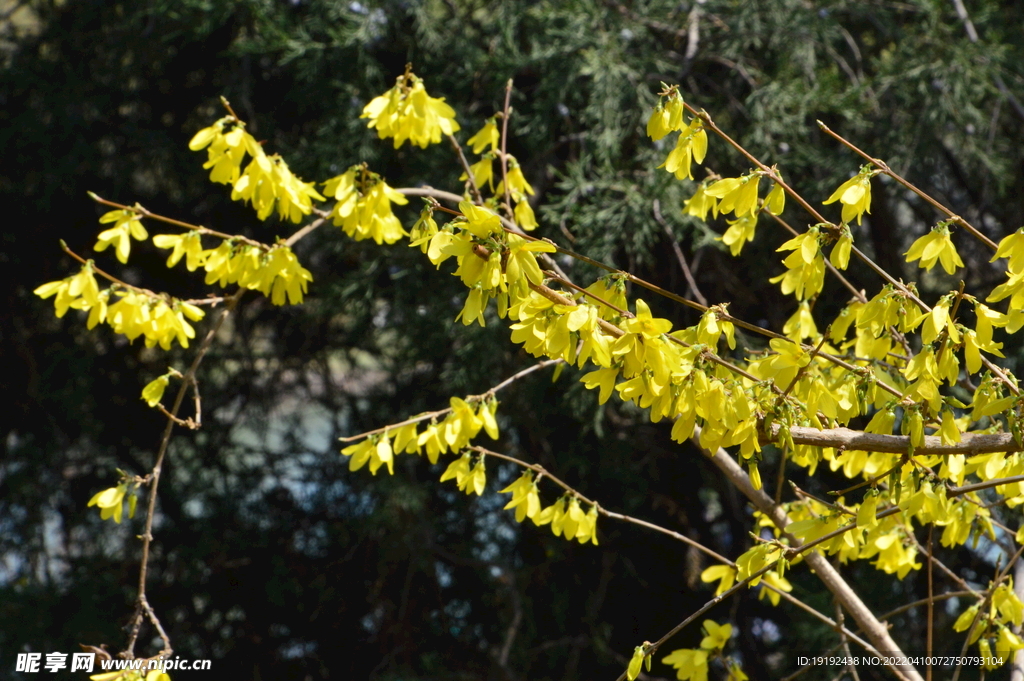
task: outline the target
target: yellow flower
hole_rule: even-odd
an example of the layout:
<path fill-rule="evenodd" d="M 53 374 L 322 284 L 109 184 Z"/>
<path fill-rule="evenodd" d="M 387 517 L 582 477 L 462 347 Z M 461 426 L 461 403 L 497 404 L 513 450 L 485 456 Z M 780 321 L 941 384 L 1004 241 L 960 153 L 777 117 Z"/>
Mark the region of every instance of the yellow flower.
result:
<path fill-rule="evenodd" d="M 211 170 L 210 178 L 214 183 L 233 184 L 239 177 L 241 164 L 247 151 L 253 157 L 263 153 L 260 145 L 244 128 L 244 123 L 231 116 L 226 116 L 212 125 L 197 132 L 189 143 L 189 148 L 195 152 L 208 147 L 208 160 L 203 167 Z"/>
<path fill-rule="evenodd" d="M 951 275 L 955 273 L 957 268 L 965 266 L 951 240 L 947 221 L 939 224 L 928 233 L 915 241 L 906 253 L 906 262 L 912 262 L 920 259 L 920 267 L 930 271 L 938 260 L 946 272 Z"/>
<path fill-rule="evenodd" d="M 200 234 L 197 230 L 177 235 L 167 234 L 161 234 L 153 236 L 153 243 L 159 248 L 173 250 L 167 261 L 167 267 L 174 267 L 180 260 L 182 256 L 186 256 L 186 266 L 189 272 L 194 271 L 205 261 L 205 253 L 202 248 Z"/>
<path fill-rule="evenodd" d="M 703 571 L 701 575 L 701 581 L 709 583 L 719 579 L 719 583 L 715 593 L 716 597 L 731 588 L 735 581 L 736 575 L 736 569 L 727 565 L 716 565 L 708 568 Z"/>
<path fill-rule="evenodd" d="M 799 304 L 797 311 L 788 319 L 783 328 L 783 333 L 788 337 L 796 341 L 801 341 L 805 338 L 814 338 L 819 334 L 811 312 L 808 301 L 804 301 Z"/>
<path fill-rule="evenodd" d="M 598 507 L 594 504 L 583 518 L 579 520 L 575 535 L 580 544 L 584 544 L 589 540 L 593 545 L 598 545 L 596 530 L 596 524 L 598 513 Z M 566 536 L 567 540 L 574 538 Z"/>
<path fill-rule="evenodd" d="M 720 240 L 728 246 L 732 255 L 737 256 L 741 253 L 742 249 L 746 242 L 750 241 L 754 238 L 757 221 L 756 214 L 749 213 L 734 220 L 728 220 L 729 229 L 720 237 L 715 240 Z"/>
<path fill-rule="evenodd" d="M 706 635 L 700 643 L 700 647 L 705 650 L 718 650 L 722 649 L 732 636 L 732 625 L 728 624 L 720 625 L 711 620 L 705 620 L 703 624 L 703 629 Z M 771 573 L 766 573 L 765 578 L 769 574 Z"/>
<path fill-rule="evenodd" d="M 370 119 L 367 127 L 377 130 L 380 139 L 394 137 L 394 148 L 399 148 L 408 140 L 424 149 L 430 144 L 440 142 L 442 134 L 450 135 L 461 129 L 455 118 L 455 111 L 441 99 L 428 96 L 421 79 L 410 72 L 398 77 L 395 86 L 383 95 L 376 97 L 364 107 L 361 117 Z"/>
<path fill-rule="evenodd" d="M 460 210 L 468 221 L 461 225 L 475 236 L 481 239 L 485 239 L 492 234 L 498 233 L 502 231 L 501 221 L 498 215 L 483 207 L 474 205 L 466 200 L 459 203 Z"/>
<path fill-rule="evenodd" d="M 624 320 L 621 325 L 624 330 L 640 335 L 648 339 L 657 337 L 671 330 L 672 324 L 668 319 L 654 318 L 646 302 L 638 298 L 636 302 L 636 314 L 634 318 Z"/>
<path fill-rule="evenodd" d="M 852 236 L 848 227 L 844 226 L 841 234 L 832 249 L 829 259 L 832 265 L 841 270 L 845 270 L 847 268 L 852 247 Z"/>
<path fill-rule="evenodd" d="M 142 398 L 147 402 L 148 406 L 153 407 L 160 403 L 166 388 L 169 383 L 169 374 L 165 374 L 152 381 L 145 386 L 142 392 Z"/>
<path fill-rule="evenodd" d="M 776 183 L 772 189 L 765 198 L 763 204 L 763 208 L 775 215 L 781 215 L 784 209 L 785 203 L 785 192 L 780 184 Z"/>
<path fill-rule="evenodd" d="M 493 157 L 488 154 L 479 161 L 471 165 L 469 169 L 472 174 L 474 182 L 477 188 L 483 188 L 485 184 L 489 187 L 493 187 Z M 460 182 L 468 180 L 469 176 L 465 171 L 459 177 Z"/>
<path fill-rule="evenodd" d="M 693 196 L 684 203 L 682 213 L 696 217 L 704 221 L 709 211 L 713 212 L 714 217 L 718 217 L 718 200 L 706 193 L 707 183 L 700 184 Z"/>
<path fill-rule="evenodd" d="M 843 206 L 842 215 L 842 222 L 849 223 L 855 218 L 860 225 L 864 211 L 870 213 L 870 179 L 880 171 L 872 170 L 870 166 L 864 166 L 859 174 L 840 185 L 827 200 L 823 202 L 825 206 L 840 200 Z"/>
<path fill-rule="evenodd" d="M 994 263 L 997 259 L 1004 258 L 1008 258 L 1008 270 L 1012 273 L 1016 274 L 1024 270 L 1024 226 L 1015 232 L 1003 238 L 999 243 L 997 251 L 990 261 Z"/>
<path fill-rule="evenodd" d="M 657 141 L 663 138 L 672 131 L 669 124 L 670 118 L 670 112 L 666 109 L 660 100 L 649 118 L 646 127 L 646 133 L 652 140 Z"/>
<path fill-rule="evenodd" d="M 538 227 L 534 212 L 529 202 L 525 197 L 520 195 L 516 200 L 514 211 L 515 220 L 519 227 L 526 231 L 532 231 Z"/>
<path fill-rule="evenodd" d="M 709 195 L 722 200 L 718 207 L 721 213 L 735 212 L 737 218 L 754 213 L 757 206 L 758 190 L 760 171 L 756 171 L 738 178 L 724 178 L 713 183 L 704 191 Z"/>
<path fill-rule="evenodd" d="M 780 591 L 788 592 L 792 591 L 792 585 L 788 580 L 778 574 L 774 571 L 768 571 L 763 577 L 762 587 L 759 596 L 759 600 L 763 600 L 766 595 L 773 606 L 778 606 L 781 596 L 777 591 L 767 588 L 769 585 Z"/>
<path fill-rule="evenodd" d="M 407 234 L 392 211 L 392 204 L 405 205 L 408 201 L 405 196 L 388 185 L 379 175 L 365 171 L 361 166 L 354 166 L 344 173 L 325 182 L 325 193 L 338 201 L 330 213 L 334 226 L 340 226 L 346 234 L 358 241 L 371 238 L 377 243 L 393 243 Z M 362 188 L 357 187 L 356 176 L 362 170 L 364 177 Z"/>
<path fill-rule="evenodd" d="M 141 223 L 141 216 L 132 210 L 115 210 L 107 213 L 100 217 L 99 222 L 104 223 L 115 222 L 114 227 L 105 230 L 98 235 L 98 240 L 94 247 L 94 251 L 101 252 L 110 246 L 114 244 L 117 259 L 122 263 L 126 263 L 130 252 L 130 236 L 138 240 L 145 240 L 149 235 Z"/>
<path fill-rule="evenodd" d="M 509 165 L 507 173 L 507 177 L 510 194 L 514 196 L 523 195 L 534 195 L 535 191 L 525 178 L 520 165 L 514 156 L 508 155 Z M 505 190 L 504 179 L 498 186 L 495 192 L 498 195 L 503 195 Z"/>
<path fill-rule="evenodd" d="M 123 510 L 123 502 L 128 487 L 127 483 L 122 483 L 121 485 L 101 491 L 94 495 L 88 503 L 87 507 L 98 506 L 101 512 L 101 519 L 106 520 L 112 518 L 118 525 L 121 521 Z M 129 517 L 134 517 L 135 504 L 130 502 Z"/>
<path fill-rule="evenodd" d="M 639 674 L 645 657 L 645 646 L 636 646 L 632 657 L 628 665 L 626 674 L 628 681 L 634 681 Z"/>
<path fill-rule="evenodd" d="M 681 131 L 674 148 L 663 163 L 658 167 L 674 174 L 677 179 L 692 179 L 691 161 L 695 159 L 698 164 L 703 162 L 707 149 L 707 134 L 700 119 L 695 118 L 689 125 Z"/>
<path fill-rule="evenodd" d="M 473 153 L 480 154 L 489 145 L 492 151 L 497 149 L 500 141 L 500 137 L 496 122 L 496 117 L 491 117 L 478 132 L 467 141 L 467 144 L 471 145 Z"/>
<path fill-rule="evenodd" d="M 662 659 L 662 662 L 673 667 L 677 670 L 677 678 L 683 681 L 707 681 L 708 675 L 708 652 L 704 650 L 690 649 L 678 649 Z"/>
<path fill-rule="evenodd" d="M 534 518 L 540 511 L 540 501 L 538 489 L 531 472 L 527 471 L 521 477 L 498 493 L 509 493 L 513 495 L 512 500 L 505 505 L 505 509 L 516 508 L 515 515 L 517 522 L 521 522 L 526 518 Z"/>

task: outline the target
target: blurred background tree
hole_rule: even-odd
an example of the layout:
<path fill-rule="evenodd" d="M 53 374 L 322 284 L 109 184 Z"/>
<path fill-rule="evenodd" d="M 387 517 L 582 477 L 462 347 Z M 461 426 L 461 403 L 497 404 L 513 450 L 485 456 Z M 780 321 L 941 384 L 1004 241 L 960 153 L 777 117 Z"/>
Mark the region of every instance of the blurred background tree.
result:
<path fill-rule="evenodd" d="M 323 180 L 362 160 L 398 187 L 425 183 L 460 192 L 459 170 L 446 144 L 423 151 L 381 143 L 357 116 L 411 61 L 434 95 L 448 97 L 467 136 L 500 108 L 506 80 L 514 79 L 510 148 L 534 186 L 541 234 L 681 293 L 691 291 L 672 245 L 678 244 L 703 296 L 758 324 L 778 329 L 796 306 L 763 283 L 780 269 L 774 250 L 789 236 L 764 223 L 741 269 L 716 239 L 724 224 L 703 225 L 680 211 L 694 187 L 656 169 L 667 150 L 647 139 L 642 128 L 661 82 L 681 83 L 685 96 L 808 196 L 823 199 L 859 168 L 859 160 L 817 131 L 819 118 L 998 239 L 1017 226 L 1022 210 L 1022 5 L 988 0 L 835 1 L 541 2 L 183 0 L 124 2 L 8 0 L 0 5 L 0 195 L 3 207 L 2 390 L 13 398 L 0 414 L 0 678 L 12 677 L 16 651 L 77 651 L 77 643 L 123 645 L 137 571 L 137 526 L 103 524 L 85 502 L 123 469 L 142 473 L 152 460 L 163 418 L 137 398 L 144 383 L 190 357 L 125 344 L 104 330 L 88 333 L 76 312 L 59 321 L 31 289 L 71 271 L 57 239 L 84 253 L 98 232 L 97 209 L 85 192 L 264 240 L 291 230 L 272 219 L 263 225 L 209 181 L 186 141 L 221 114 L 217 97 L 225 94 L 266 147 L 284 155 L 303 180 Z M 659 636 L 710 598 L 700 557 L 660 537 L 602 523 L 600 548 L 575 546 L 513 521 L 496 494 L 471 499 L 436 481 L 441 469 L 404 456 L 393 477 L 349 473 L 335 439 L 446 405 L 449 396 L 479 393 L 532 361 L 508 342 L 504 324 L 454 329 L 463 287 L 409 248 L 356 243 L 327 226 L 302 243 L 297 254 L 316 277 L 306 306 L 277 308 L 249 299 L 202 369 L 204 429 L 175 435 L 161 488 L 149 595 L 182 657 L 213 658 L 215 671 L 237 678 L 501 679 L 615 678 L 636 643 Z M 543 464 L 604 505 L 672 527 L 732 557 L 748 545 L 749 508 L 693 448 L 672 444 L 667 429 L 614 400 L 600 409 L 568 369 L 556 384 L 540 373 L 502 395 L 502 449 Z M 752 679 L 774 678 L 795 671 L 794 651 L 823 652 L 836 644 L 833 634 L 786 605 L 773 608 L 750 591 L 722 604 L 710 616 L 739 626 L 738 650 Z M 856 242 L 892 273 L 917 279 L 900 254 L 939 217 L 914 196 L 876 180 L 873 213 L 855 232 Z M 878 614 L 928 593 L 921 574 L 897 582 L 859 564 L 847 576 Z M 163 267 L 164 254 L 142 247 L 123 276 L 183 296 L 204 294 L 191 279 Z M 985 543 L 944 556 L 968 581 L 987 581 L 999 552 Z M 961 240 L 970 286 L 989 286 L 1001 276 L 973 241 Z M 924 618 L 912 611 L 891 619 L 909 650 L 924 650 Z M 743 160 L 713 140 L 707 166 L 724 176 L 746 171 Z M 937 650 L 960 650 L 950 626 L 957 611 L 937 609 Z M 829 287 L 816 304 L 823 320 L 845 303 L 846 293 Z M 829 615 L 834 607 L 824 589 L 795 594 Z M 662 306 L 655 311 L 679 324 L 694 324 L 693 312 Z M 872 294 L 880 284 L 869 272 L 853 270 L 851 280 Z M 514 474 L 492 464 L 491 487 L 502 488 Z M 924 290 L 949 290 L 942 274 L 918 282 Z M 677 637 L 680 648 L 700 640 L 694 627 Z M 775 488 L 771 454 L 764 481 Z M 579 281 L 598 274 L 577 266 Z M 407 228 L 419 207 L 402 212 Z"/>

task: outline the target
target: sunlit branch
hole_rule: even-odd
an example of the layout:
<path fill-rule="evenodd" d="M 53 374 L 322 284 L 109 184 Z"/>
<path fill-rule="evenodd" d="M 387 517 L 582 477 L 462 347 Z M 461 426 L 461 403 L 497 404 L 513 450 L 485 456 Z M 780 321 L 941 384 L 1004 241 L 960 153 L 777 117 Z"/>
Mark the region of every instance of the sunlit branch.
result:
<path fill-rule="evenodd" d="M 518 380 L 532 373 L 550 366 L 562 363 L 563 359 L 548 359 L 526 368 L 507 378 L 480 395 L 467 396 L 466 401 L 471 402 L 477 402 L 499 392 Z M 435 411 L 424 413 L 403 421 L 351 436 L 338 438 L 342 442 L 350 442 L 363 439 L 370 436 L 397 429 L 403 426 L 437 418 L 452 412 L 452 407 Z"/>
<path fill-rule="evenodd" d="M 843 137 L 826 126 L 822 121 L 818 120 L 817 123 L 820 129 L 863 158 L 880 169 L 885 174 L 911 191 L 951 219 L 955 221 L 976 238 L 994 251 L 998 248 L 997 244 L 977 229 L 961 216 L 955 214 L 935 199 L 892 170 L 886 162 L 871 156 Z"/>

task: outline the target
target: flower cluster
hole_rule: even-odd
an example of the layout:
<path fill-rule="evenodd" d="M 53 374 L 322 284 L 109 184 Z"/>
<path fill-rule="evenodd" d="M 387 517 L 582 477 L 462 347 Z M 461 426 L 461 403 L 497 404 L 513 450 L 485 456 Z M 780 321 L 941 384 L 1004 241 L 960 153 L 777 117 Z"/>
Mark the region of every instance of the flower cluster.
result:
<path fill-rule="evenodd" d="M 702 163 L 706 154 L 708 142 L 702 119 L 696 117 L 687 124 L 684 120 L 684 104 L 677 88 L 668 88 L 661 96 L 647 123 L 647 135 L 657 142 L 673 131 L 680 131 L 675 146 L 666 159 L 659 167 L 673 174 L 679 179 L 692 179 L 691 163 L 694 159 L 698 164 Z"/>
<path fill-rule="evenodd" d="M 358 470 L 368 463 L 373 474 L 383 465 L 387 465 L 389 473 L 393 473 L 393 458 L 395 454 L 406 453 L 426 454 L 432 464 L 437 463 L 440 454 L 462 451 L 482 429 L 493 439 L 498 439 L 499 431 L 495 416 L 498 403 L 493 399 L 477 399 L 476 410 L 468 401 L 453 397 L 446 418 L 438 423 L 435 416 L 421 432 L 417 420 L 392 428 L 343 449 L 341 454 L 350 457 L 349 468 L 353 471 Z M 480 478 L 486 483 L 485 473 L 481 467 Z"/>
<path fill-rule="evenodd" d="M 396 150 L 408 140 L 422 148 L 441 141 L 441 135 L 451 135 L 461 129 L 455 118 L 455 111 L 440 98 L 435 98 L 428 95 L 421 79 L 408 71 L 397 78 L 395 86 L 384 94 L 374 98 L 364 107 L 361 117 L 370 119 L 367 128 L 376 129 L 380 139 L 393 138 Z"/>
<path fill-rule="evenodd" d="M 344 173 L 325 182 L 325 193 L 337 201 L 330 214 L 334 225 L 342 227 L 344 232 L 358 241 L 371 238 L 378 244 L 395 242 L 407 234 L 392 211 L 392 204 L 405 205 L 409 200 L 391 187 L 379 175 L 368 172 L 364 166 L 353 166 Z"/>
<path fill-rule="evenodd" d="M 93 249 L 97 252 L 101 252 L 113 245 L 117 259 L 122 263 L 127 263 L 130 252 L 130 236 L 140 241 L 148 239 L 148 233 L 141 223 L 141 217 L 135 210 L 121 210 L 109 211 L 98 219 L 102 223 L 115 222 L 114 226 L 100 233 Z"/>
<path fill-rule="evenodd" d="M 702 627 L 704 635 L 697 649 L 677 649 L 664 658 L 662 662 L 675 668 L 679 681 L 707 681 L 709 659 L 720 658 L 727 672 L 728 681 L 746 681 L 748 677 L 742 670 L 738 661 L 731 657 L 722 655 L 723 650 L 732 637 L 733 629 L 731 624 L 719 624 L 711 620 L 705 620 Z M 628 671 L 627 677 L 632 680 L 637 674 L 630 676 Z"/>
<path fill-rule="evenodd" d="M 69 307 L 89 312 L 87 325 L 90 330 L 100 323 L 107 322 L 116 333 L 123 334 L 131 340 L 143 335 L 147 347 L 159 346 L 168 351 L 174 340 L 186 349 L 196 333 L 188 321 L 200 321 L 206 314 L 195 305 L 167 296 L 160 296 L 141 289 L 128 288 L 118 284 L 101 291 L 96 283 L 91 260 L 81 267 L 79 273 L 60 281 L 49 282 L 36 288 L 33 293 L 45 299 L 55 295 L 56 316 L 63 317 Z"/>
<path fill-rule="evenodd" d="M 258 245 L 239 239 L 225 239 L 216 248 L 204 250 L 201 245 L 199 232 L 193 231 L 180 234 L 164 234 L 153 236 L 154 244 L 160 248 L 173 250 L 166 264 L 173 268 L 185 255 L 187 268 L 191 271 L 203 267 L 206 273 L 205 284 L 216 283 L 222 287 L 237 283 L 240 287 L 259 291 L 270 299 L 274 305 L 297 304 L 302 302 L 313 275 L 302 266 L 290 248 L 282 243 L 271 246 Z"/>
<path fill-rule="evenodd" d="M 269 217 L 276 207 L 279 217 L 297 223 L 312 212 L 312 200 L 325 200 L 314 188 L 312 183 L 304 182 L 293 174 L 285 161 L 278 155 L 268 156 L 260 144 L 245 129 L 245 123 L 232 116 L 226 116 L 212 125 L 197 132 L 188 145 L 194 152 L 207 148 L 208 160 L 203 167 L 211 170 L 210 180 L 214 182 L 232 185 L 232 199 L 247 201 L 252 205 L 261 221 Z M 243 171 L 241 166 L 247 153 L 251 160 Z"/>

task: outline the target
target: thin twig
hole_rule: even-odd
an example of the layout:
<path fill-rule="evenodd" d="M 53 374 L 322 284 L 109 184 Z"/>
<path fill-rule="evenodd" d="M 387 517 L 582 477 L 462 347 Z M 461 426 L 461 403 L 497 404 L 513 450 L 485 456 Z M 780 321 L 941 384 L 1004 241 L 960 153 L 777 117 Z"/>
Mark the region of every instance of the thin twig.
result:
<path fill-rule="evenodd" d="M 467 176 L 469 184 L 477 204 L 483 204 L 483 198 L 480 190 L 476 182 L 475 176 L 473 172 L 461 146 L 452 133 L 447 136 L 454 149 Z"/>
<path fill-rule="evenodd" d="M 399 428 L 408 425 L 436 418 L 452 411 L 451 407 L 421 414 L 403 421 L 351 436 L 339 438 L 340 442 L 351 442 Z M 498 384 L 481 394 L 466 397 L 466 402 L 477 402 L 499 392 L 516 381 L 538 370 L 563 362 L 562 358 L 543 361 L 526 368 L 507 378 Z"/>
<path fill-rule="evenodd" d="M 703 305 L 708 306 L 708 301 L 700 291 L 695 279 L 678 242 L 675 237 L 670 227 L 662 215 L 660 209 L 660 202 L 657 198 L 652 203 L 653 212 L 655 219 L 662 227 L 669 240 L 681 269 L 687 281 L 690 290 L 696 299 Z"/>
<path fill-rule="evenodd" d="M 819 120 L 818 125 L 824 132 L 877 167 L 885 174 L 916 194 L 951 219 L 956 221 L 975 237 L 994 251 L 998 248 L 997 244 L 962 217 L 954 213 L 928 194 L 921 190 L 891 169 L 885 161 L 872 157 L 831 129 Z"/>
<path fill-rule="evenodd" d="M 507 150 L 508 124 L 511 110 L 510 105 L 511 94 L 514 80 L 510 78 L 507 82 L 506 86 L 502 118 L 501 151 L 501 165 L 504 194 L 504 206 L 509 219 L 514 222 L 514 214 L 511 206 L 510 191 L 508 180 L 508 159 Z"/>

